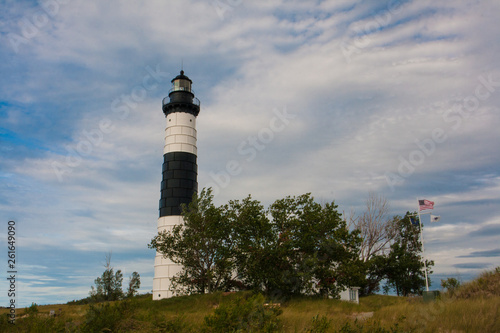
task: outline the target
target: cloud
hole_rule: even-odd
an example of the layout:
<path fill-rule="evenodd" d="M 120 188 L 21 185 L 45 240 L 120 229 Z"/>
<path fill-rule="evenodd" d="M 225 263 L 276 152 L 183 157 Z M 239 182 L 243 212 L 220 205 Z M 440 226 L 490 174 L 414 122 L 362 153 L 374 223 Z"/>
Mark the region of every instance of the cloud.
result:
<path fill-rule="evenodd" d="M 459 263 L 459 264 L 452 265 L 457 268 L 468 269 L 484 269 L 492 265 L 488 263 Z"/>
<path fill-rule="evenodd" d="M 500 257 L 500 249 L 495 249 L 491 250 L 479 251 L 474 251 L 472 252 L 468 255 L 458 256 L 459 258 L 470 257 Z"/>
<path fill-rule="evenodd" d="M 500 233 L 500 224 L 495 224 L 497 225 L 487 225 L 479 229 L 469 233 L 468 236 L 473 237 L 497 237 Z"/>

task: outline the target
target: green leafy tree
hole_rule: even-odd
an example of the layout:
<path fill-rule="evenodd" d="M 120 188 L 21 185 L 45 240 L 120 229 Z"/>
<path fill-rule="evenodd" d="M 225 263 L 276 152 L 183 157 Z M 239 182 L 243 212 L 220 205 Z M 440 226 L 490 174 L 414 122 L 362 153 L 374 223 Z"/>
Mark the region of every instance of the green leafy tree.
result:
<path fill-rule="evenodd" d="M 106 268 L 101 277 L 96 278 L 94 282 L 96 287 L 92 286 L 90 294 L 92 300 L 97 301 L 112 301 L 120 299 L 123 297 L 122 285 L 123 277 L 121 270 L 114 271 L 114 270 L 111 266 L 111 253 L 106 256 L 106 261 L 105 268 Z"/>
<path fill-rule="evenodd" d="M 231 200 L 224 208 L 224 209 L 232 227 L 232 237 L 235 243 L 234 251 L 235 259 L 235 266 L 237 273 L 237 278 L 241 288 L 259 290 L 270 290 L 273 278 L 276 273 L 274 268 L 277 263 L 276 238 L 275 232 L 267 216 L 264 208 L 259 201 L 254 200 L 249 196 L 242 200 Z"/>
<path fill-rule="evenodd" d="M 454 296 L 455 292 L 460 286 L 461 284 L 459 279 L 455 278 L 448 278 L 444 280 L 442 278 L 441 281 L 441 287 L 447 290 L 447 291 L 450 296 Z"/>
<path fill-rule="evenodd" d="M 140 277 L 139 273 L 134 271 L 130 277 L 127 292 L 127 297 L 133 297 L 138 291 L 140 287 L 141 282 L 140 281 Z"/>
<path fill-rule="evenodd" d="M 422 245 L 419 236 L 420 230 L 418 225 L 412 225 L 410 221 L 410 215 L 408 212 L 404 218 L 397 220 L 397 231 L 394 242 L 390 245 L 390 251 L 387 256 L 384 271 L 387 282 L 385 288 L 386 293 L 392 287 L 398 295 L 406 296 L 411 293 L 420 293 L 425 286 L 425 275 L 424 260 L 422 256 Z M 430 269 L 435 263 L 431 260 L 425 260 L 428 276 L 433 272 Z"/>
<path fill-rule="evenodd" d="M 314 201 L 313 197 L 309 193 L 295 197 L 288 197 L 276 201 L 269 207 L 269 214 L 272 218 L 273 227 L 278 237 L 276 241 L 278 257 L 278 264 L 282 266 L 279 272 L 280 276 L 275 287 L 280 289 L 285 294 L 314 293 L 319 291 L 324 294 L 337 295 L 339 289 L 350 285 L 353 281 L 348 272 L 353 268 L 352 263 L 358 256 L 360 240 L 358 231 L 350 232 L 333 202 L 322 205 Z"/>
<path fill-rule="evenodd" d="M 373 256 L 368 260 L 359 266 L 364 268 L 364 277 L 361 278 L 358 285 L 361 287 L 360 291 L 360 295 L 370 295 L 374 294 L 380 290 L 380 285 L 383 280 L 385 276 L 387 260 L 387 255 L 383 254 L 378 254 Z"/>
<path fill-rule="evenodd" d="M 159 233 L 148 246 L 156 250 L 175 263 L 182 265 L 182 271 L 172 278 L 172 289 L 178 293 L 202 293 L 228 289 L 231 282 L 234 268 L 233 241 L 231 237 L 232 229 L 222 207 L 214 207 L 212 189 L 203 189 L 199 195 L 194 195 L 191 204 L 182 207 L 184 221 L 183 225 L 174 226 L 171 231 Z"/>
<path fill-rule="evenodd" d="M 360 242 L 359 231 L 350 232 L 337 210 L 337 206 L 333 203 L 321 205 L 309 194 L 277 200 L 266 211 L 260 203 L 249 196 L 242 200 L 233 200 L 221 207 L 214 207 L 211 189 L 203 189 L 199 196 L 194 196 L 191 204 L 183 208 L 184 223 L 158 235 L 151 242 L 150 247 L 155 249 L 174 262 L 183 266 L 182 271 L 172 279 L 174 290 L 190 293 L 195 292 L 203 293 L 217 290 L 242 289 L 254 289 L 276 296 L 286 296 L 294 294 L 320 292 L 335 295 L 339 290 L 356 282 L 356 264 Z"/>

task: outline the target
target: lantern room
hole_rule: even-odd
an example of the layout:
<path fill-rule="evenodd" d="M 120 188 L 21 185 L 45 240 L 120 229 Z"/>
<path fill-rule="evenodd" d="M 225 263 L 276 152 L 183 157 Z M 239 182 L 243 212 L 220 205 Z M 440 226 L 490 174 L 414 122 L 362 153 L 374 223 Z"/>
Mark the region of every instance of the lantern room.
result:
<path fill-rule="evenodd" d="M 179 75 L 174 78 L 171 82 L 172 82 L 173 86 L 171 91 L 186 91 L 191 92 L 191 86 L 192 82 L 188 77 L 184 75 L 184 71 L 182 70 L 181 70 Z"/>
<path fill-rule="evenodd" d="M 198 115 L 200 108 L 200 103 L 198 99 L 194 96 L 194 92 L 191 88 L 192 82 L 190 78 L 185 75 L 183 70 L 181 70 L 179 75 L 172 79 L 172 87 L 169 92 L 169 95 L 163 99 L 163 112 L 167 115 L 173 112 L 185 112 L 190 113 L 196 116 Z"/>

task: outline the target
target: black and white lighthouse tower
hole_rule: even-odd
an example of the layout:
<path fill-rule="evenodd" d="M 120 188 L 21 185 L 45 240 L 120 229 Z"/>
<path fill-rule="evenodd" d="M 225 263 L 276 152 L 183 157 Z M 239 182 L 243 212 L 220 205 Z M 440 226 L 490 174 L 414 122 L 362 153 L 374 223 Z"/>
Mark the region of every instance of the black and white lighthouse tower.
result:
<path fill-rule="evenodd" d="M 181 73 L 172 80 L 172 87 L 168 96 L 163 99 L 163 111 L 166 117 L 166 123 L 164 153 L 164 158 L 162 171 L 161 196 L 159 207 L 158 232 L 169 231 L 176 225 L 183 224 L 180 205 L 190 203 L 193 195 L 197 190 L 197 145 L 196 118 L 200 110 L 200 103 L 191 88 L 192 82 L 181 69 Z M 153 286 L 153 300 L 157 300 L 172 297 L 172 293 L 170 290 L 171 280 L 183 267 L 174 263 L 157 252 L 155 258 Z"/>

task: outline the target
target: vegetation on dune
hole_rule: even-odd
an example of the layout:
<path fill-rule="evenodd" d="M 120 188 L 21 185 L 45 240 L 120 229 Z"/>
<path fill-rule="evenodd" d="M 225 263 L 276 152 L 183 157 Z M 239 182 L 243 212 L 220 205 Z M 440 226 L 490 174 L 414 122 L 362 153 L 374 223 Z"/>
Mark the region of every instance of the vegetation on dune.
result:
<path fill-rule="evenodd" d="M 230 302 L 222 304 L 216 308 L 213 314 L 205 317 L 205 326 L 203 331 L 208 333 L 225 332 L 237 332 L 241 331 L 248 332 L 279 332 L 283 329 L 280 319 L 277 317 L 283 313 L 282 309 L 276 304 L 266 304 L 264 296 L 257 294 L 250 297 L 238 296 Z"/>
<path fill-rule="evenodd" d="M 498 267 L 491 271 L 486 271 L 481 274 L 478 278 L 457 288 L 455 294 L 456 298 L 460 299 L 464 299 L 482 297 L 487 298 L 496 296 L 500 295 L 500 267 Z"/>
<path fill-rule="evenodd" d="M 500 306 L 500 268 L 485 272 L 476 279 L 455 288 L 454 293 L 447 291 L 436 302 L 424 303 L 421 298 L 374 295 L 361 298 L 359 305 L 342 301 L 317 297 L 295 296 L 280 304 L 273 303 L 262 294 L 251 292 L 224 293 L 220 292 L 177 297 L 152 302 L 151 295 L 141 295 L 124 300 L 82 305 L 62 305 L 40 306 L 34 304 L 23 311 L 19 311 L 15 326 L 7 322 L 7 309 L 0 310 L 0 332 L 196 332 L 205 333 L 228 332 L 325 332 L 360 333 L 377 332 L 381 333 L 414 332 L 500 332 L 498 313 Z M 50 316 L 48 311 L 56 309 L 56 316 Z"/>

